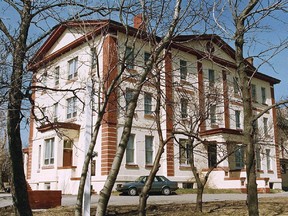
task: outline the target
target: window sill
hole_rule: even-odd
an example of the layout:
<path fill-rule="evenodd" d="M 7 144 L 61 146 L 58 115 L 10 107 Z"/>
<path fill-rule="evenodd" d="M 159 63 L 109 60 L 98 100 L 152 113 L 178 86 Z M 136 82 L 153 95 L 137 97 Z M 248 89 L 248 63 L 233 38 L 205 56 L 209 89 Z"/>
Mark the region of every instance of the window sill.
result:
<path fill-rule="evenodd" d="M 144 114 L 144 118 L 147 119 L 154 120 L 155 118 L 153 114 Z"/>
<path fill-rule="evenodd" d="M 131 68 L 126 68 L 129 73 L 133 74 L 137 74 L 139 72 L 135 69 Z"/>
<path fill-rule="evenodd" d="M 139 169 L 139 166 L 136 164 L 125 164 L 125 168 L 130 169 Z"/>
<path fill-rule="evenodd" d="M 154 167 L 153 166 L 152 164 L 146 164 L 145 167 L 146 169 L 150 169 Z"/>
<path fill-rule="evenodd" d="M 54 169 L 54 165 L 45 165 L 40 168 L 44 170 L 45 169 Z"/>
<path fill-rule="evenodd" d="M 212 129 L 216 129 L 219 128 L 219 125 L 215 124 L 212 124 L 211 127 Z"/>
<path fill-rule="evenodd" d="M 75 122 L 77 119 L 77 117 L 74 117 L 66 119 L 66 122 Z"/>
<path fill-rule="evenodd" d="M 261 170 L 257 169 L 257 172 L 260 173 L 264 173 L 264 170 Z"/>
<path fill-rule="evenodd" d="M 189 85 L 191 83 L 185 79 L 180 79 L 180 84 L 185 85 Z"/>
<path fill-rule="evenodd" d="M 268 170 L 267 173 L 272 174 L 274 174 L 274 171 L 272 170 Z"/>
<path fill-rule="evenodd" d="M 60 167 L 57 167 L 57 169 L 76 169 L 78 167 L 76 166 L 64 166 Z"/>
<path fill-rule="evenodd" d="M 77 79 L 77 77 L 73 77 L 75 78 L 72 78 L 66 81 L 66 84 L 69 84 L 75 82 Z"/>
<path fill-rule="evenodd" d="M 182 171 L 191 171 L 191 169 L 190 165 L 180 165 L 179 169 Z"/>

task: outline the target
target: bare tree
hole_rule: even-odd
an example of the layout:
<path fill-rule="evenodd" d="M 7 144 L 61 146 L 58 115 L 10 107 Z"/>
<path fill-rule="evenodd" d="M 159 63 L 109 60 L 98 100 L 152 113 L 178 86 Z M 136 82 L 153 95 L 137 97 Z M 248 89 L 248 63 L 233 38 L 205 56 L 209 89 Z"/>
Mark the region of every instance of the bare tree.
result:
<path fill-rule="evenodd" d="M 9 53 L 8 58 L 10 64 L 8 71 L 10 79 L 8 89 L 8 107 L 7 128 L 9 148 L 9 152 L 12 164 L 12 192 L 14 205 L 16 209 L 16 213 L 22 215 L 32 215 L 28 200 L 26 182 L 23 167 L 22 146 L 22 142 L 20 134 L 20 125 L 22 118 L 21 110 L 23 109 L 23 101 L 31 96 L 25 90 L 26 78 L 31 79 L 31 75 L 25 70 L 27 62 L 29 61 L 29 56 L 39 44 L 53 29 L 50 25 L 54 26 L 65 19 L 74 19 L 76 14 L 78 18 L 85 16 L 90 15 L 96 12 L 107 11 L 102 7 L 89 7 L 85 4 L 81 4 L 82 1 L 75 1 L 70 5 L 65 2 L 55 0 L 48 3 L 44 2 L 26 0 L 24 1 L 12 1 L 8 0 L 1 2 L 2 14 L 0 20 L 0 26 L 1 38 L 4 42 L 2 47 L 6 47 L 5 52 Z M 72 9 L 70 15 L 63 13 L 65 7 Z M 11 14 L 18 19 L 18 22 L 9 20 Z M 55 14 L 54 18 L 51 14 Z M 39 31 L 35 33 L 36 29 Z"/>
<path fill-rule="evenodd" d="M 180 14 L 181 10 L 181 0 L 178 0 L 173 7 L 173 17 L 167 28 L 160 41 L 154 42 L 155 44 L 152 48 L 152 58 L 147 62 L 146 67 L 143 74 L 140 75 L 139 80 L 136 84 L 130 101 L 127 108 L 125 121 L 123 131 L 113 163 L 112 167 L 104 186 L 100 193 L 96 215 L 104 215 L 106 211 L 111 192 L 121 165 L 122 160 L 128 141 L 131 131 L 133 120 L 134 112 L 137 105 L 137 101 L 144 82 L 147 76 L 150 72 L 154 64 L 166 47 L 171 41 L 174 35 L 176 30 L 179 23 Z M 155 32 L 151 31 L 151 37 L 156 39 Z M 142 9 L 144 13 L 144 22 L 145 20 L 145 5 L 142 5 Z M 170 6 L 170 2 L 164 6 Z"/>
<path fill-rule="evenodd" d="M 260 28 L 263 21 L 265 19 L 273 18 L 273 13 L 285 9 L 287 6 L 287 1 L 273 1 L 263 5 L 262 2 L 257 0 L 251 0 L 246 3 L 235 1 L 228 1 L 227 7 L 230 11 L 230 16 L 233 21 L 233 28 L 230 32 L 228 25 L 222 25 L 223 23 L 219 22 L 218 17 L 222 15 L 221 11 L 217 16 L 216 9 L 215 11 L 217 3 L 215 3 L 214 12 L 214 19 L 216 23 L 227 36 L 233 39 L 235 47 L 236 70 L 239 77 L 239 83 L 242 97 L 244 112 L 244 119 L 243 142 L 246 146 L 246 162 L 247 184 L 247 200 L 249 215 L 259 215 L 258 204 L 257 186 L 256 182 L 255 145 L 254 135 L 255 133 L 255 119 L 253 112 L 251 93 L 251 81 L 253 76 L 257 73 L 257 69 L 251 69 L 247 68 L 247 63 L 244 56 L 244 50 L 248 40 L 248 33 L 256 30 L 254 29 Z M 266 49 L 270 51 L 270 47 Z"/>

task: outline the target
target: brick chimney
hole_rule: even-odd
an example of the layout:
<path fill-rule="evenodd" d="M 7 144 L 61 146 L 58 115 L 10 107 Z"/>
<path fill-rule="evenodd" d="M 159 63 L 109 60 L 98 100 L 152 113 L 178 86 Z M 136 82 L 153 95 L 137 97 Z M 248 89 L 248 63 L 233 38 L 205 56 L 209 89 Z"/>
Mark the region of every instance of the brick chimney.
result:
<path fill-rule="evenodd" d="M 254 61 L 253 57 L 249 57 L 245 59 L 253 66 L 253 61 Z"/>
<path fill-rule="evenodd" d="M 142 29 L 145 30 L 145 25 L 142 18 L 142 14 L 137 14 L 139 15 L 134 16 L 134 21 L 133 19 L 134 23 L 134 28 L 138 29 Z"/>

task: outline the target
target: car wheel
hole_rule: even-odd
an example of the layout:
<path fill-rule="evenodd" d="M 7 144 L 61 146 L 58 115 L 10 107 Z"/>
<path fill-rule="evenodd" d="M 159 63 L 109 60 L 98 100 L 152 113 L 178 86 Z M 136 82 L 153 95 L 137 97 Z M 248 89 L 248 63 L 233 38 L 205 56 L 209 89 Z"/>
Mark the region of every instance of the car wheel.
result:
<path fill-rule="evenodd" d="M 170 195 L 171 193 L 171 191 L 169 187 L 166 187 L 162 189 L 162 194 L 165 195 Z"/>
<path fill-rule="evenodd" d="M 136 188 L 130 188 L 128 192 L 130 196 L 136 196 L 137 194 L 137 192 Z"/>

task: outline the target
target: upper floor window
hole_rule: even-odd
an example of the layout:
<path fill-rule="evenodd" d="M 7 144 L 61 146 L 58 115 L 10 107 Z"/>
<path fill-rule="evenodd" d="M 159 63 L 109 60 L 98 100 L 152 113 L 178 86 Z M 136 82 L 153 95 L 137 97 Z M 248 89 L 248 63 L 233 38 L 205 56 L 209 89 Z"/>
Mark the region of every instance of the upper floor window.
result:
<path fill-rule="evenodd" d="M 256 85 L 252 84 L 251 84 L 251 93 L 252 101 L 256 102 L 257 100 L 257 96 Z"/>
<path fill-rule="evenodd" d="M 263 127 L 264 135 L 267 136 L 268 136 L 268 118 L 265 118 L 264 116 L 263 121 Z"/>
<path fill-rule="evenodd" d="M 215 82 L 215 71 L 211 69 L 209 69 L 208 72 L 208 76 L 209 86 L 212 87 L 214 86 Z"/>
<path fill-rule="evenodd" d="M 77 113 L 77 99 L 76 97 L 72 97 L 72 98 L 67 99 L 67 119 L 74 117 L 76 117 Z"/>
<path fill-rule="evenodd" d="M 271 170 L 271 160 L 270 149 L 266 149 L 266 162 L 267 170 Z"/>
<path fill-rule="evenodd" d="M 44 142 L 45 148 L 44 159 L 44 163 L 45 165 L 49 165 L 54 164 L 54 138 L 49 138 L 51 139 L 45 139 Z"/>
<path fill-rule="evenodd" d="M 261 94 L 262 104 L 266 104 L 266 88 L 262 87 L 261 88 Z"/>
<path fill-rule="evenodd" d="M 257 170 L 261 170 L 261 154 L 260 149 L 258 146 L 256 149 L 256 166 Z"/>
<path fill-rule="evenodd" d="M 134 139 L 135 141 L 135 134 L 130 134 L 130 136 L 127 144 L 126 153 L 126 163 L 128 164 L 135 163 L 135 157 L 134 159 L 135 150 L 134 141 L 135 143 Z"/>
<path fill-rule="evenodd" d="M 72 60 L 68 61 L 69 67 L 68 76 L 68 80 L 70 80 L 76 77 L 77 77 L 77 73 L 78 61 L 78 57 L 74 58 Z"/>
<path fill-rule="evenodd" d="M 53 107 L 54 107 L 53 117 L 53 121 L 56 122 L 58 121 L 58 103 L 55 103 Z"/>
<path fill-rule="evenodd" d="M 128 106 L 132 99 L 133 95 L 133 90 L 128 88 L 126 88 L 125 96 L 126 108 L 127 111 Z"/>
<path fill-rule="evenodd" d="M 48 76 L 47 70 L 45 73 L 44 71 L 42 78 L 42 82 L 43 86 L 45 86 L 46 88 L 47 84 L 47 80 Z"/>
<path fill-rule="evenodd" d="M 149 93 L 145 93 L 144 96 L 144 113 L 147 114 L 151 114 L 152 112 L 152 95 Z"/>
<path fill-rule="evenodd" d="M 93 68 L 91 69 L 96 68 L 97 63 L 97 59 L 96 48 L 95 47 L 91 49 L 91 66 Z"/>
<path fill-rule="evenodd" d="M 212 105 L 210 108 L 210 121 L 211 125 L 216 124 L 216 105 Z"/>
<path fill-rule="evenodd" d="M 144 63 L 146 64 L 148 61 L 151 55 L 150 53 L 146 52 L 144 54 Z"/>
<path fill-rule="evenodd" d="M 131 69 L 135 68 L 134 67 L 134 52 L 132 48 L 128 47 L 126 49 L 126 53 L 125 58 L 126 68 Z"/>
<path fill-rule="evenodd" d="M 180 146 L 179 144 L 179 160 L 180 164 L 186 164 L 186 165 L 190 164 L 190 158 L 191 146 L 189 144 L 187 139 L 180 139 L 179 142 Z"/>
<path fill-rule="evenodd" d="M 153 162 L 153 136 L 145 136 L 145 158 L 146 164 L 152 164 Z"/>
<path fill-rule="evenodd" d="M 188 114 L 188 100 L 183 98 L 182 97 L 180 102 L 181 108 L 181 118 L 187 118 Z"/>
<path fill-rule="evenodd" d="M 180 61 L 180 79 L 182 80 L 186 80 L 187 78 L 187 61 L 181 60 Z"/>
<path fill-rule="evenodd" d="M 233 77 L 233 84 L 234 94 L 238 94 L 239 92 L 238 78 L 237 77 Z"/>
<path fill-rule="evenodd" d="M 236 127 L 238 130 L 241 126 L 240 119 L 240 112 L 241 111 L 237 110 L 235 112 L 235 119 Z"/>
<path fill-rule="evenodd" d="M 55 68 L 54 81 L 55 86 L 59 85 L 60 73 L 60 67 L 59 66 Z"/>

